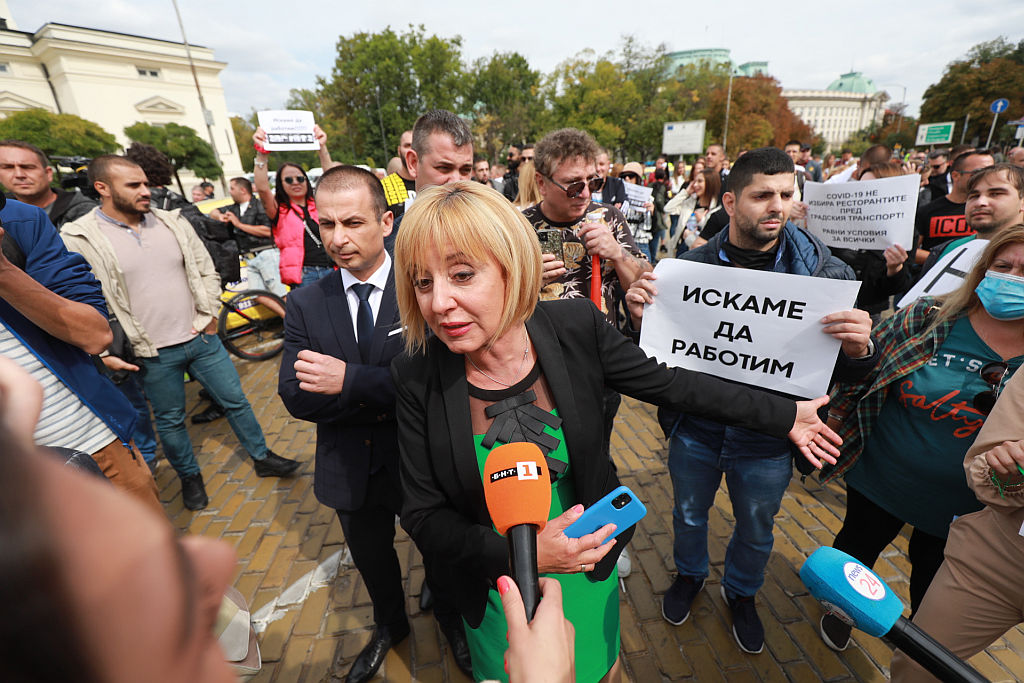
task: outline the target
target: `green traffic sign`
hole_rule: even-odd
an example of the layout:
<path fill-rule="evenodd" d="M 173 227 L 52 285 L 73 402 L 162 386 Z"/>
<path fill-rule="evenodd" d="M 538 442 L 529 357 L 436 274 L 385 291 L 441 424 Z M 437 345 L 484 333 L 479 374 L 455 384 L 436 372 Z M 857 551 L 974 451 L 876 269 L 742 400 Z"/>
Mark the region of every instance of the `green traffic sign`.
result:
<path fill-rule="evenodd" d="M 951 141 L 953 134 L 954 122 L 942 122 L 944 123 L 926 124 L 919 126 L 917 137 L 915 144 L 919 145 L 940 144 L 945 144 Z"/>

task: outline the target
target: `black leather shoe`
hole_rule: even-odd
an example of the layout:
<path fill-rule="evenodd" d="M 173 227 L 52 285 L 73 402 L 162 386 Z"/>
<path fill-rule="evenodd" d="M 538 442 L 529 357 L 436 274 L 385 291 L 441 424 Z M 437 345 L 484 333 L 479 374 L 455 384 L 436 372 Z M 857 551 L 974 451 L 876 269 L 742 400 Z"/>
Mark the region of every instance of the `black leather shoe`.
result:
<path fill-rule="evenodd" d="M 184 505 L 187 509 L 195 511 L 203 509 L 207 507 L 209 501 L 201 474 L 197 474 L 182 478 L 181 482 L 182 486 L 182 496 Z"/>
<path fill-rule="evenodd" d="M 191 417 L 191 422 L 194 424 L 202 424 L 211 422 L 223 417 L 225 414 L 225 410 L 217 403 L 211 402 L 209 406 L 203 411 Z"/>
<path fill-rule="evenodd" d="M 469 678 L 473 678 L 471 657 L 469 648 L 463 625 L 460 620 L 450 623 L 439 623 L 442 631 L 451 649 L 453 657 L 459 669 Z"/>
<path fill-rule="evenodd" d="M 407 637 L 409 633 L 409 628 L 407 624 L 403 630 L 380 626 L 376 627 L 370 640 L 356 658 L 347 677 L 347 683 L 363 683 L 372 679 L 378 671 L 384 660 L 388 651 Z"/>
<path fill-rule="evenodd" d="M 301 465 L 300 461 L 284 458 L 268 450 L 266 457 L 263 459 L 253 461 L 256 474 L 261 477 L 268 477 L 272 476 L 281 477 L 287 476 L 293 474 Z"/>
<path fill-rule="evenodd" d="M 434 603 L 434 596 L 426 581 L 424 581 L 421 587 L 421 594 L 419 602 L 419 607 L 421 612 L 426 612 L 432 610 Z"/>

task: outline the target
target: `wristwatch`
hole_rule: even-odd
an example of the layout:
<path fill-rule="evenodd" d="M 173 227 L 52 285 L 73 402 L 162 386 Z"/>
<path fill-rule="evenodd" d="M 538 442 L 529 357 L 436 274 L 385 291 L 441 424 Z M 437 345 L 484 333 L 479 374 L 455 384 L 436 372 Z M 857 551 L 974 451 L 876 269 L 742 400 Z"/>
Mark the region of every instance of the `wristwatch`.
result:
<path fill-rule="evenodd" d="M 263 161 L 257 161 L 259 160 L 255 161 L 254 162 L 254 166 L 258 168 L 262 168 L 266 167 L 267 163 Z"/>

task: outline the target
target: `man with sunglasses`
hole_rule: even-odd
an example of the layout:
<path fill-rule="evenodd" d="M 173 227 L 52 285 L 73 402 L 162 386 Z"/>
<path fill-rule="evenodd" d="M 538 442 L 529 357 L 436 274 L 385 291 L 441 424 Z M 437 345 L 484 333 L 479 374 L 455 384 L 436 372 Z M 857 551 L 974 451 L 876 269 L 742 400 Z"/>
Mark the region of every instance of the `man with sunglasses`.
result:
<path fill-rule="evenodd" d="M 927 161 L 929 168 L 928 186 L 933 201 L 942 197 L 953 191 L 954 180 L 949 167 L 949 153 L 945 150 L 936 150 L 928 154 Z"/>
<path fill-rule="evenodd" d="M 616 324 L 617 288 L 627 289 L 641 274 L 652 269 L 635 244 L 623 214 L 613 206 L 595 202 L 592 193 L 602 190 L 605 181 L 597 172 L 596 163 L 600 148 L 587 132 L 565 127 L 548 134 L 536 146 L 534 163 L 542 202 L 524 210 L 524 215 L 536 231 L 558 231 L 559 239 L 548 243 L 562 246 L 543 255 L 543 285 L 539 296 L 543 300 L 588 297 L 591 290 L 592 256 L 599 257 L 601 290 L 600 307 L 611 324 Z M 604 399 L 604 450 L 606 457 L 610 457 L 609 443 L 615 417 L 621 398 L 617 392 L 606 389 Z M 628 575 L 630 569 L 629 556 L 624 550 L 619 559 L 620 576 Z"/>
<path fill-rule="evenodd" d="M 599 149 L 593 138 L 586 132 L 569 127 L 550 133 L 535 146 L 536 176 L 542 198 L 540 203 L 526 209 L 524 215 L 535 230 L 558 230 L 561 234 L 561 254 L 545 254 L 541 299 L 576 298 L 588 297 L 590 291 L 592 255 L 601 258 L 601 309 L 614 324 L 616 284 L 626 289 L 644 272 L 652 268 L 636 246 L 622 213 L 614 207 L 593 201 L 592 193 L 602 190 L 604 180 L 597 174 L 596 163 Z M 602 212 L 600 220 L 587 220 L 591 212 Z"/>

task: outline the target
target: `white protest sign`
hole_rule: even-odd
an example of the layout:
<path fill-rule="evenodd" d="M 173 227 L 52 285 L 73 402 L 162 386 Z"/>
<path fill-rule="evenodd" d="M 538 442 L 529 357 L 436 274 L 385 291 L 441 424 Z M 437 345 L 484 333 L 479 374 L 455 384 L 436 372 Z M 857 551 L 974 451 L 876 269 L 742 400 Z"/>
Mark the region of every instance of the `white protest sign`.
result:
<path fill-rule="evenodd" d="M 267 141 L 265 148 L 270 151 L 319 150 L 320 146 L 315 137 L 314 130 L 314 120 L 312 112 L 303 110 L 270 110 L 257 113 L 259 125 L 267 132 Z"/>
<path fill-rule="evenodd" d="M 658 296 L 644 311 L 640 345 L 647 354 L 671 366 L 682 367 L 758 387 L 809 398 L 826 394 L 841 342 L 822 331 L 821 318 L 830 313 L 853 308 L 861 283 L 857 281 L 837 280 L 711 265 L 676 259 L 662 259 L 656 267 Z"/>
<path fill-rule="evenodd" d="M 973 239 L 957 247 L 936 262 L 898 302 L 897 307 L 902 308 L 922 296 L 937 296 L 954 291 L 961 285 L 983 251 L 988 244 L 987 240 Z"/>
<path fill-rule="evenodd" d="M 652 201 L 653 188 L 628 182 L 624 182 L 628 204 L 635 210 L 640 211 L 644 211 L 647 203 Z"/>
<path fill-rule="evenodd" d="M 920 178 L 918 174 L 900 176 L 835 185 L 807 182 L 804 187 L 804 200 L 809 206 L 806 219 L 808 229 L 830 247 L 853 249 L 885 249 L 897 243 L 909 252 L 914 242 L 914 227 Z"/>
<path fill-rule="evenodd" d="M 696 120 L 692 121 L 670 122 L 663 123 L 663 133 L 662 154 L 683 154 L 698 153 L 704 152 L 705 120 Z"/>

